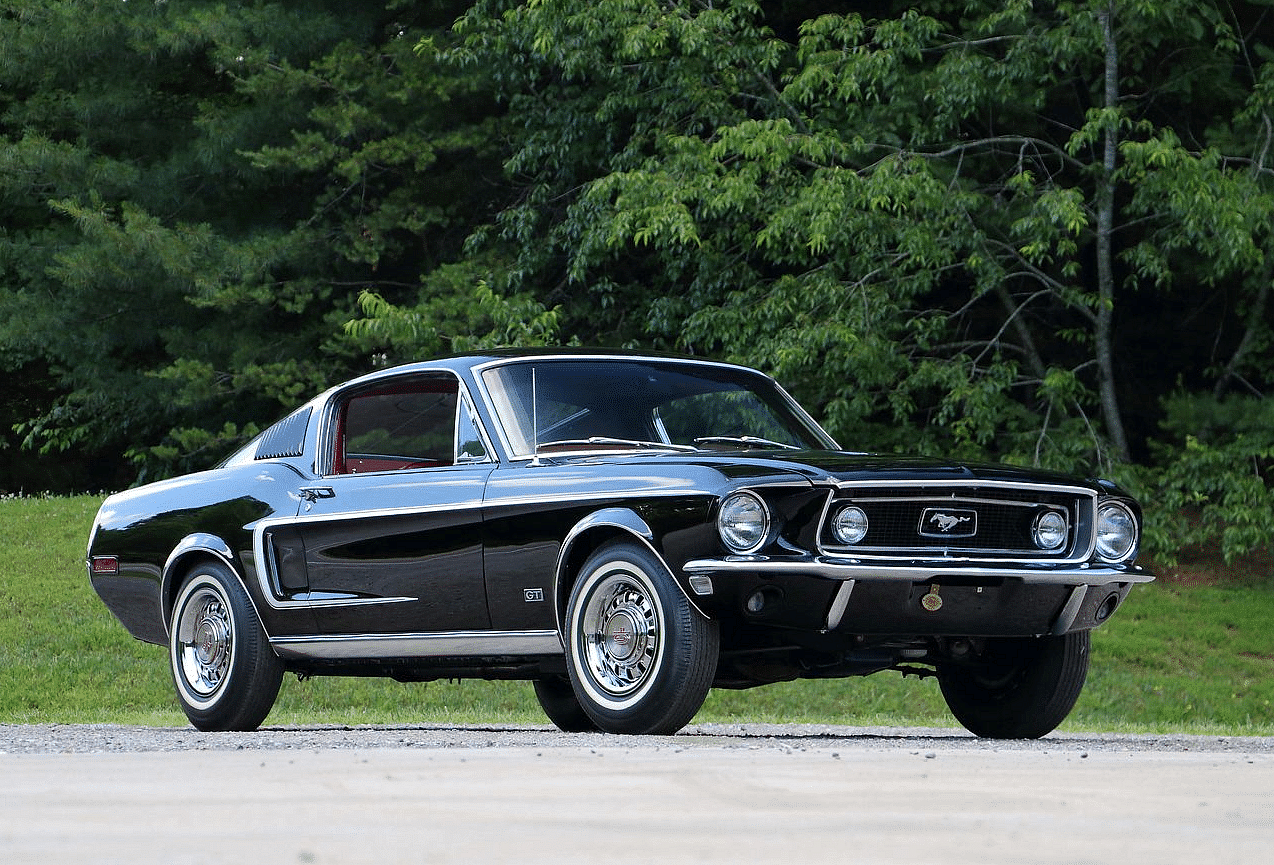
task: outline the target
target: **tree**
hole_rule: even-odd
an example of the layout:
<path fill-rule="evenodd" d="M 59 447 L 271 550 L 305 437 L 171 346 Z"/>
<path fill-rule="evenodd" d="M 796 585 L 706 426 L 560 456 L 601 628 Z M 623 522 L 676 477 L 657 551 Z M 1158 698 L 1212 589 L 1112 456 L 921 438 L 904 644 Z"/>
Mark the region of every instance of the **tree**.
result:
<path fill-rule="evenodd" d="M 367 366 L 369 349 L 342 334 L 362 290 L 416 294 L 421 274 L 458 257 L 471 212 L 482 212 L 486 191 L 480 181 L 487 104 L 464 77 L 443 76 L 413 49 L 427 34 L 445 31 L 462 4 L 389 2 L 356 7 L 330 2 L 138 4 L 7 0 L 0 10 L 0 354 L 4 369 L 29 375 L 48 370 L 43 399 L 27 394 L 15 425 L 29 448 L 80 454 L 83 487 L 125 482 L 117 457 L 125 448 L 150 473 L 199 467 L 317 389 Z M 96 454 L 113 468 L 89 475 Z"/>
<path fill-rule="evenodd" d="M 801 4 L 612 2 L 478 3 L 461 24 L 467 42 L 455 56 L 490 70 L 520 124 L 506 168 L 524 193 L 498 220 L 499 239 L 520 249 L 515 271 L 546 300 L 564 305 L 565 330 L 616 342 L 641 340 L 756 363 L 792 383 L 848 444 L 873 448 L 909 445 L 1080 469 L 1111 469 L 1155 429 L 1143 422 L 1128 436 L 1125 399 L 1141 410 L 1183 375 L 1199 373 L 1193 357 L 1167 358 L 1148 389 L 1134 363 L 1139 346 L 1120 331 L 1161 334 L 1181 308 L 1207 311 L 1207 286 L 1240 276 L 1251 340 L 1269 331 L 1261 316 L 1269 182 L 1263 163 L 1269 23 L 1258 6 L 1201 3 L 917 4 L 808 16 Z M 1232 327 L 1234 315 L 1210 311 L 1213 329 Z M 1240 343 L 1229 355 L 1242 365 L 1258 362 Z"/>

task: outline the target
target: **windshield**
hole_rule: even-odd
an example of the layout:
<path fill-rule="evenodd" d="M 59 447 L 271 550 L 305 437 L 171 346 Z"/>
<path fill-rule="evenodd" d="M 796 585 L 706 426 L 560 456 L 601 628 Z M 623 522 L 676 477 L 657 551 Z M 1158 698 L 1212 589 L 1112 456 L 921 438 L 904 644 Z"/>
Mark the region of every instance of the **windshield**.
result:
<path fill-rule="evenodd" d="M 485 370 L 481 376 L 514 456 L 529 456 L 535 453 L 582 449 L 814 449 L 836 446 L 768 377 L 745 369 L 675 361 L 588 359 L 548 359 L 508 363 Z"/>

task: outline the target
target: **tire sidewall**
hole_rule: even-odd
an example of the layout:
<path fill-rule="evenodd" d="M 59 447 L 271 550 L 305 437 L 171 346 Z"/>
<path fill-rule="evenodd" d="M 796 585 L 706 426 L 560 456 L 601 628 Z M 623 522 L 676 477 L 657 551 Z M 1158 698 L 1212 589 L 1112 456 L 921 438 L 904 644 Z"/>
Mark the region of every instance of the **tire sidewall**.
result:
<path fill-rule="evenodd" d="M 642 567 L 623 555 L 608 555 L 587 570 L 572 592 L 572 597 L 568 612 L 567 631 L 570 648 L 568 655 L 572 683 L 585 702 L 606 711 L 621 714 L 642 703 L 660 683 L 660 676 L 667 661 L 670 640 L 667 604 L 658 587 Z M 598 683 L 589 667 L 583 645 L 583 628 L 581 620 L 596 592 L 613 577 L 621 577 L 633 581 L 654 603 L 658 643 L 654 662 L 635 691 L 621 696 L 612 695 Z"/>
<path fill-rule="evenodd" d="M 1029 656 L 1013 675 L 1011 683 L 1004 688 L 988 687 L 964 671 L 939 671 L 940 689 L 950 709 L 963 726 L 980 737 L 1035 739 L 1048 734 L 1064 720 L 1076 703 L 1084 684 L 1088 668 L 1090 641 L 1088 631 L 1043 638 L 1031 648 Z"/>
<path fill-rule="evenodd" d="M 220 563 L 206 562 L 195 567 L 183 583 L 173 604 L 168 645 L 170 668 L 177 696 L 184 712 L 195 727 L 203 731 L 255 729 L 265 718 L 276 697 L 282 677 L 282 664 L 274 653 L 246 594 L 231 570 Z M 183 668 L 181 656 L 181 636 L 182 620 L 187 610 L 204 592 L 215 596 L 225 609 L 230 631 L 230 657 L 223 679 L 206 695 L 191 684 Z"/>
<path fill-rule="evenodd" d="M 564 637 L 570 683 L 582 708 L 602 731 L 630 733 L 670 733 L 689 721 L 702 702 L 711 684 L 711 670 L 715 670 L 716 630 L 693 609 L 658 558 L 644 549 L 628 544 L 617 543 L 599 549 L 585 565 L 569 596 Z M 630 581 L 650 599 L 657 621 L 657 644 L 653 662 L 635 689 L 619 695 L 607 690 L 597 680 L 590 667 L 582 620 L 598 590 L 616 575 Z M 701 654 L 712 653 L 712 664 L 705 683 Z"/>
<path fill-rule="evenodd" d="M 180 700 L 188 710 L 201 714 L 213 714 L 237 678 L 241 640 L 240 635 L 242 628 L 239 614 L 222 580 L 207 569 L 199 569 L 184 583 L 174 604 L 171 631 L 169 639 L 169 659 L 174 682 Z M 226 610 L 229 617 L 232 639 L 230 660 L 225 677 L 211 693 L 204 695 L 193 687 L 186 676 L 181 658 L 180 635 L 181 623 L 187 609 L 195 597 L 206 591 L 214 594 Z"/>

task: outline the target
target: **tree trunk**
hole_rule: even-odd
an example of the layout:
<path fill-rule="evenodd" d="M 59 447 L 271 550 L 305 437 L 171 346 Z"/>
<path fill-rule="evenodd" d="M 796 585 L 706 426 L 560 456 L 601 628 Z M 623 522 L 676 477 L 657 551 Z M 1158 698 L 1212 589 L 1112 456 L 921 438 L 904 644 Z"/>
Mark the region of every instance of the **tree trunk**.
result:
<path fill-rule="evenodd" d="M 1126 462 L 1129 458 L 1129 448 L 1116 393 L 1113 347 L 1114 284 L 1112 242 L 1114 219 L 1114 178 L 1119 130 L 1117 122 L 1108 114 L 1103 139 L 1103 167 L 1097 192 L 1097 230 L 1096 247 L 1099 303 L 1096 311 L 1095 348 L 1099 379 L 1099 393 L 1103 418 L 1115 457 Z M 1104 106 L 1109 113 L 1118 106 L 1118 57 L 1114 34 L 1112 2 L 1099 15 L 1103 27 L 1105 55 Z"/>

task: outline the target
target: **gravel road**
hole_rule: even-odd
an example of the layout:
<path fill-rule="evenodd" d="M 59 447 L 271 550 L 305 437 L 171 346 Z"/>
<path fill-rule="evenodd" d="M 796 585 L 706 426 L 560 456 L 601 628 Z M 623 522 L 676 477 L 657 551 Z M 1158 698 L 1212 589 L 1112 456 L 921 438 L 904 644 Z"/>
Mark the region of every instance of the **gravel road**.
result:
<path fill-rule="evenodd" d="M 191 729 L 106 726 L 0 726 L 0 863 L 28 863 L 163 863 L 568 863 L 613 860 L 628 863 L 770 862 L 951 863 L 958 865 L 1125 863 L 1221 865 L 1267 861 L 1274 842 L 1274 738 L 1055 734 L 1035 742 L 979 740 L 958 730 L 750 724 L 692 726 L 673 738 L 565 734 L 547 727 L 429 725 L 267 728 L 252 734 L 201 734 Z"/>
<path fill-rule="evenodd" d="M 690 726 L 674 737 L 618 737 L 599 734 L 565 734 L 552 727 L 434 725 L 266 727 L 252 733 L 201 733 L 193 729 L 103 725 L 0 725 L 0 754 L 159 752 L 250 750 L 335 750 L 401 748 L 639 748 L 657 751 L 707 747 L 754 749 L 758 747 L 803 750 L 821 750 L 845 748 L 970 750 L 980 752 L 1008 747 L 1016 751 L 1066 752 L 1119 751 L 1144 752 L 1218 752 L 1274 754 L 1274 737 L 1221 737 L 1180 735 L 1054 734 L 1040 740 L 1003 743 L 978 739 L 961 730 L 940 728 L 857 727 L 826 725 L 707 724 Z"/>

